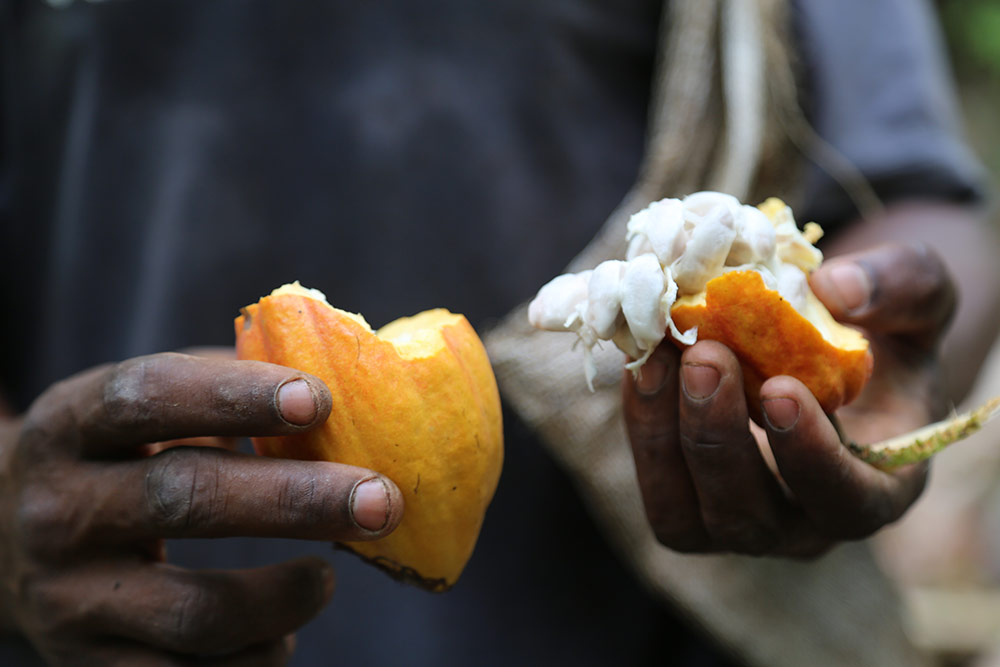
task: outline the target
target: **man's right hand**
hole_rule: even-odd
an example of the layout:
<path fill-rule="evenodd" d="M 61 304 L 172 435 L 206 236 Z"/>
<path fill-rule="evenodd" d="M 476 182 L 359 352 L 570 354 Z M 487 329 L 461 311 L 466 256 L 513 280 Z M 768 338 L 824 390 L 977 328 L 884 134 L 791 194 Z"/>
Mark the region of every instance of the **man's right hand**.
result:
<path fill-rule="evenodd" d="M 297 371 L 265 363 L 161 354 L 94 369 L 52 386 L 19 420 L 0 424 L 0 619 L 25 636 L 53 664 L 283 664 L 290 654 L 292 633 L 319 612 L 333 591 L 333 571 L 322 559 L 308 558 L 248 570 L 190 571 L 164 563 L 163 538 L 250 536 L 355 541 L 380 538 L 395 529 L 403 512 L 402 495 L 393 483 L 375 472 L 342 464 L 269 459 L 206 447 L 171 447 L 149 457 L 153 443 L 203 436 L 281 435 L 300 432 L 324 421 L 332 404 L 323 382 Z"/>

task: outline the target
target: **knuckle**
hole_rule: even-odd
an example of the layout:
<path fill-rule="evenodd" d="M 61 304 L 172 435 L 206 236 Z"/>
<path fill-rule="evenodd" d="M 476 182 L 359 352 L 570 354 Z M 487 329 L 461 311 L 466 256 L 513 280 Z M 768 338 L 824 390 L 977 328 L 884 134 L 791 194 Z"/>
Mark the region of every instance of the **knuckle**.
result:
<path fill-rule="evenodd" d="M 128 359 L 112 366 L 108 371 L 103 385 L 101 398 L 103 415 L 110 425 L 123 429 L 161 426 L 160 420 L 165 419 L 157 408 L 176 402 L 177 385 L 176 368 L 189 357 L 178 353 L 168 352 Z"/>
<path fill-rule="evenodd" d="M 920 242 L 918 248 L 918 261 L 925 270 L 917 274 L 921 279 L 918 284 L 919 290 L 929 304 L 937 304 L 950 305 L 954 291 L 954 286 L 950 274 L 943 261 L 937 253 L 924 243 Z"/>
<path fill-rule="evenodd" d="M 68 400 L 77 390 L 75 378 L 65 378 L 52 384 L 32 403 L 26 415 L 26 419 L 40 425 L 50 423 L 57 412 L 62 412 Z"/>
<path fill-rule="evenodd" d="M 69 380 L 63 380 L 49 387 L 29 408 L 20 424 L 15 453 L 17 463 L 28 466 L 46 460 L 51 457 L 56 450 L 75 447 L 79 445 L 80 435 L 75 423 L 76 416 L 68 407 L 72 402 L 72 397 L 76 392 L 75 385 Z"/>
<path fill-rule="evenodd" d="M 107 366 L 98 366 L 52 384 L 31 404 L 19 426 L 15 461 L 22 465 L 36 464 L 49 458 L 56 452 L 77 449 L 87 434 L 83 432 L 84 421 L 88 415 L 87 411 L 93 404 L 88 400 L 91 395 L 88 389 L 95 380 L 107 373 Z"/>
<path fill-rule="evenodd" d="M 152 522 L 168 536 L 196 529 L 211 522 L 217 510 L 216 500 L 219 470 L 218 457 L 212 452 L 197 448 L 174 448 L 150 458 L 144 482 L 144 500 L 147 512 Z"/>
<path fill-rule="evenodd" d="M 939 253 L 923 241 L 915 241 L 902 246 L 902 251 L 909 254 L 901 263 L 910 269 L 904 271 L 905 281 L 902 285 L 908 295 L 907 302 L 914 312 L 921 313 L 930 321 L 937 324 L 939 328 L 947 324 L 953 317 L 957 303 L 956 288 L 950 272 Z"/>
<path fill-rule="evenodd" d="M 78 505 L 67 501 L 63 494 L 44 484 L 33 484 L 22 492 L 15 513 L 16 532 L 21 549 L 30 556 L 37 559 L 45 559 L 50 558 L 74 542 L 80 532 L 78 510 Z"/>
<path fill-rule="evenodd" d="M 676 441 L 676 432 L 665 426 L 634 422 L 627 425 L 627 432 L 629 441 L 637 467 L 641 470 L 646 467 L 659 465 L 666 457 L 666 450 L 672 442 Z"/>
<path fill-rule="evenodd" d="M 634 443 L 657 443 L 666 440 L 676 431 L 676 410 L 671 410 L 670 406 L 663 406 L 655 397 L 652 403 L 648 401 L 641 403 L 637 401 L 626 401 L 626 427 L 630 440 Z"/>
<path fill-rule="evenodd" d="M 152 418 L 153 412 L 151 407 L 155 399 L 155 394 L 153 378 L 161 357 L 155 355 L 131 359 L 117 364 L 110 370 L 103 388 L 102 399 L 102 408 L 108 422 L 119 428 L 133 428 L 148 423 Z"/>
<path fill-rule="evenodd" d="M 58 445 L 65 436 L 61 433 L 54 420 L 45 418 L 33 410 L 26 415 L 22 423 L 14 446 L 11 451 L 11 463 L 22 476 L 26 471 L 46 462 L 53 453 L 53 448 Z"/>
<path fill-rule="evenodd" d="M 330 504 L 328 494 L 323 492 L 327 485 L 321 485 L 316 473 L 303 476 L 289 475 L 282 480 L 279 486 L 276 505 L 280 520 L 285 523 L 304 524 L 319 524 L 330 517 Z"/>
<path fill-rule="evenodd" d="M 704 411 L 693 409 L 686 411 L 679 425 L 679 438 L 681 445 L 687 453 L 728 460 L 734 456 L 749 451 L 757 451 L 756 441 L 748 427 L 744 411 L 736 417 L 731 405 L 718 401 L 714 410 Z M 739 391 L 741 396 L 744 389 L 740 385 Z"/>
<path fill-rule="evenodd" d="M 725 436 L 721 433 L 711 432 L 715 429 L 706 429 L 693 434 L 682 429 L 680 436 L 680 444 L 686 460 L 694 462 L 692 465 L 704 466 L 705 468 L 722 470 L 731 467 L 735 452 L 740 451 L 739 447 L 745 447 L 747 443 L 732 444 L 726 440 Z"/>

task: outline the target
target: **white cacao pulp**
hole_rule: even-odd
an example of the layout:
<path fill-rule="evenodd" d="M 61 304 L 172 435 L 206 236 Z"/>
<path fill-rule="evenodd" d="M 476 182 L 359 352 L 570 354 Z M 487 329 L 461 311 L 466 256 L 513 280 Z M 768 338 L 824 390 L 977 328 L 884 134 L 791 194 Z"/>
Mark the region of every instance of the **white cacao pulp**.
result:
<path fill-rule="evenodd" d="M 808 308 L 806 275 L 821 264 L 822 253 L 812 245 L 822 235 L 817 225 L 807 225 L 803 235 L 787 205 L 770 218 L 758 208 L 741 204 L 735 197 L 719 192 L 705 191 L 691 194 L 683 199 L 663 199 L 634 214 L 627 224 L 627 260 L 607 260 L 591 270 L 558 276 L 542 287 L 529 307 L 529 321 L 539 329 L 575 332 L 585 349 L 584 362 L 587 383 L 591 387 L 596 372 L 591 351 L 601 341 L 612 341 L 633 360 L 626 366 L 636 374 L 668 332 L 687 346 L 697 341 L 697 329 L 679 332 L 669 314 L 677 298 L 701 293 L 709 280 L 729 270 L 754 270 L 761 274 L 767 287 L 776 290 L 805 316 Z"/>

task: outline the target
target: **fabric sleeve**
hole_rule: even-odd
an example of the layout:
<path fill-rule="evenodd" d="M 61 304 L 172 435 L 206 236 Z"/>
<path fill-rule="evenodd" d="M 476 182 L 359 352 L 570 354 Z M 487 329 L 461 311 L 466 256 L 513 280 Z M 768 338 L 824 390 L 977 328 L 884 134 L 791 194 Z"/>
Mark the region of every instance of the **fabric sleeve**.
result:
<path fill-rule="evenodd" d="M 820 136 L 867 179 L 884 203 L 912 196 L 954 201 L 974 201 L 985 197 L 985 173 L 962 138 L 957 101 L 934 9 L 924 0 L 796 0 L 795 23 L 805 70 L 805 104 L 810 121 Z M 857 208 L 829 171 L 813 165 L 805 180 L 803 218 L 829 224 L 856 216 Z"/>

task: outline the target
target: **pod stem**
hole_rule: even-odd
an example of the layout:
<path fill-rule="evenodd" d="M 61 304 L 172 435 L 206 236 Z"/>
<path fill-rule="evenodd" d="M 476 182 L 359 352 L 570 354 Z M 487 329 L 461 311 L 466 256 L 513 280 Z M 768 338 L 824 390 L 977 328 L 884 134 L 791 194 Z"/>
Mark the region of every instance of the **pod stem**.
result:
<path fill-rule="evenodd" d="M 909 464 L 925 460 L 951 444 L 964 439 L 981 429 L 983 425 L 1000 413 L 1000 396 L 995 396 L 974 409 L 964 413 L 958 414 L 908 433 L 878 443 L 862 445 L 848 439 L 842 430 L 842 426 L 835 416 L 830 417 L 842 441 L 855 456 L 882 470 L 888 471 Z"/>

